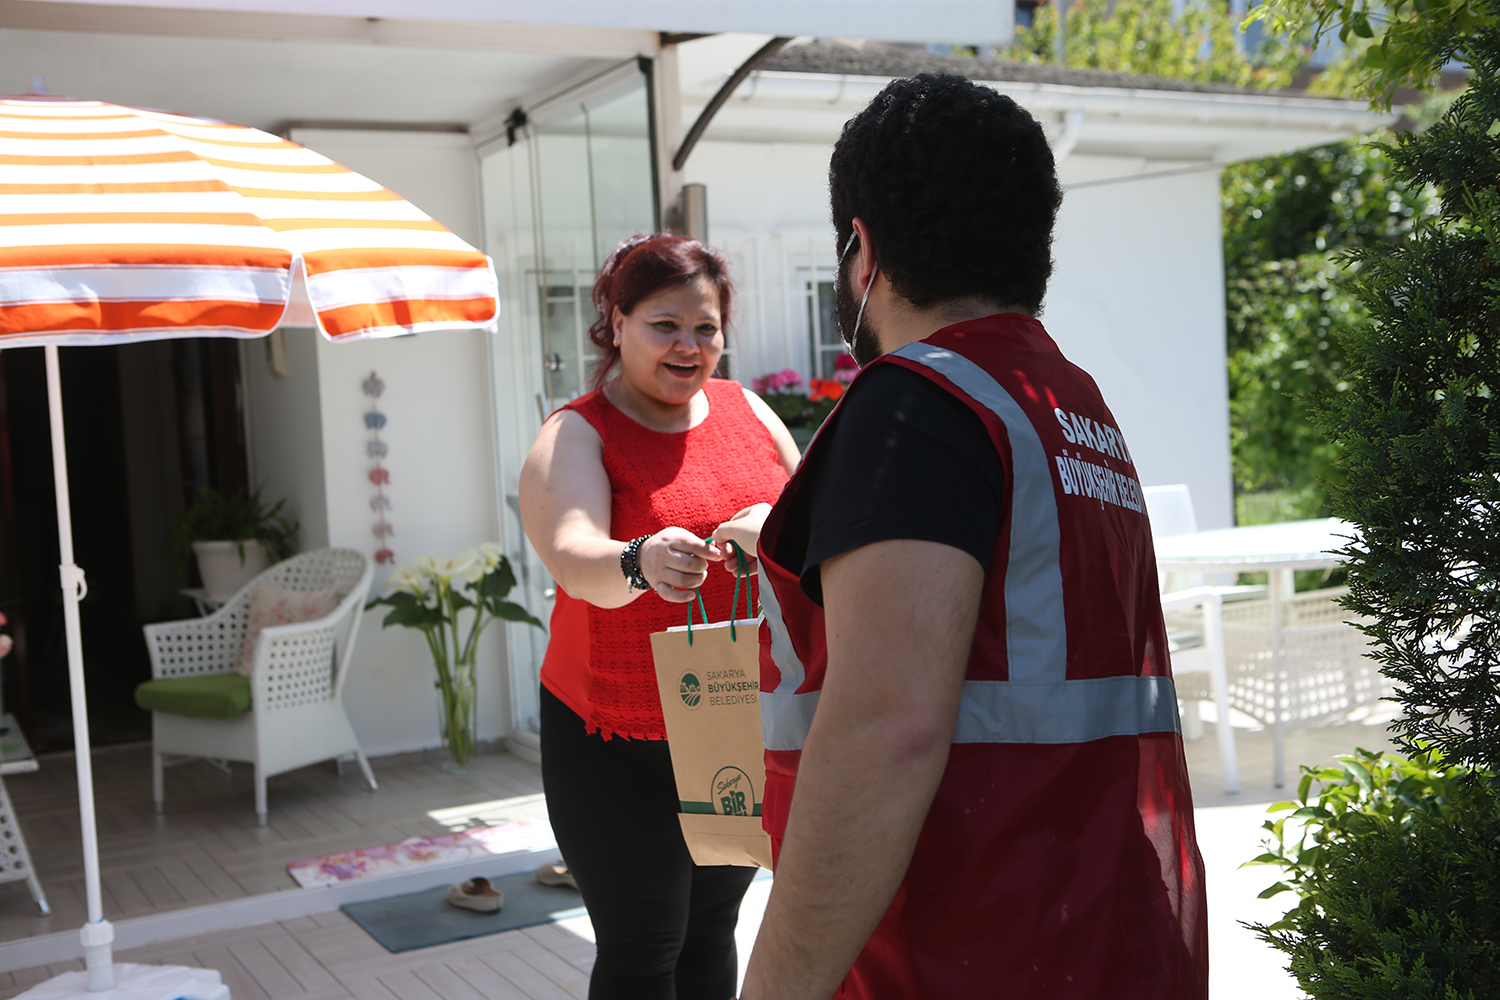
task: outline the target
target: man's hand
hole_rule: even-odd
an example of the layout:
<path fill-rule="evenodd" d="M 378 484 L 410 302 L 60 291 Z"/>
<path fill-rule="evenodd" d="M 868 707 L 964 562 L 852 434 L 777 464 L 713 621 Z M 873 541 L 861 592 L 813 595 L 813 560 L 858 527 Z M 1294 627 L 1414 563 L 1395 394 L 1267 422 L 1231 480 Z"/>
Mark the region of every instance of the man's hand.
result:
<path fill-rule="evenodd" d="M 817 710 L 801 756 L 797 782 L 771 894 L 741 993 L 742 1000 L 825 1000 L 833 994 L 888 907 L 902 879 L 946 765 L 980 603 L 984 572 L 972 555 L 932 541 L 896 540 L 867 545 L 824 562 L 821 567 L 829 661 Z M 845 804 L 857 800 L 863 805 L 856 814 Z"/>
<path fill-rule="evenodd" d="M 738 563 L 734 556 L 733 549 L 727 544 L 731 541 L 737 543 L 745 555 L 750 574 L 756 573 L 758 565 L 756 554 L 759 537 L 764 523 L 772 508 L 770 504 L 759 503 L 743 509 L 719 526 L 713 534 L 712 539 L 719 548 L 726 562 L 725 569 L 731 573 L 737 572 Z"/>

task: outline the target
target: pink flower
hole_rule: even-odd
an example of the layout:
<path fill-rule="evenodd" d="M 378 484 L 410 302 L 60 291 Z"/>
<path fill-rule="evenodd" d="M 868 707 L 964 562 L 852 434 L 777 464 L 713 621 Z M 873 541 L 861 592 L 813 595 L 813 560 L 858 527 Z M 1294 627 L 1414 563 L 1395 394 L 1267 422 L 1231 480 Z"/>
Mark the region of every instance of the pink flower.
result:
<path fill-rule="evenodd" d="M 836 357 L 834 366 L 836 372 L 847 370 L 854 371 L 858 371 L 858 365 L 849 353 L 845 352 Z"/>
<path fill-rule="evenodd" d="M 0 633 L 0 658 L 2 658 L 12 650 L 13 646 L 13 640 L 11 636 Z"/>
<path fill-rule="evenodd" d="M 752 390 L 761 395 L 779 393 L 795 393 L 801 391 L 801 377 L 794 369 L 787 369 L 765 375 L 752 380 Z"/>

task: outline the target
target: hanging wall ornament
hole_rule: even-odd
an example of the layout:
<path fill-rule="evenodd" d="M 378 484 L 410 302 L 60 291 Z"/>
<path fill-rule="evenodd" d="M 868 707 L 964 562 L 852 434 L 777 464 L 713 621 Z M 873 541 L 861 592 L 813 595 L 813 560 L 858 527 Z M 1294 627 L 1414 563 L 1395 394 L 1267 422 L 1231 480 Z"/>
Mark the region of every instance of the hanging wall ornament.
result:
<path fill-rule="evenodd" d="M 378 410 L 378 401 L 384 390 L 384 383 L 374 371 L 362 384 L 363 393 L 371 399 L 370 410 L 363 414 L 364 423 L 371 436 L 366 446 L 367 456 L 374 461 L 367 477 L 376 490 L 376 495 L 371 498 L 370 505 L 378 519 L 371 531 L 379 543 L 373 556 L 378 564 L 394 564 L 395 556 L 388 541 L 395 531 L 385 515 L 391 508 L 391 503 L 383 488 L 390 483 L 390 474 L 382 463 L 388 453 L 388 444 L 380 439 L 380 432 L 386 424 L 386 415 Z"/>

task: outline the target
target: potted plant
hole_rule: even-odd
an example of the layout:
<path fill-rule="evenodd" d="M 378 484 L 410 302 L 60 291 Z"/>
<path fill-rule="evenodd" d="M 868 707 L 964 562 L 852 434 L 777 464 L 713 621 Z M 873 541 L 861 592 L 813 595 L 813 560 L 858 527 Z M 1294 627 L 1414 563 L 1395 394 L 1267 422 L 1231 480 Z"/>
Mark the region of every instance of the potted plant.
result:
<path fill-rule="evenodd" d="M 476 750 L 475 737 L 477 725 L 476 668 L 479 639 L 488 625 L 497 620 L 524 622 L 541 628 L 543 624 L 519 605 L 504 599 L 517 582 L 511 567 L 498 544 L 486 543 L 447 559 L 418 555 L 411 566 L 398 569 L 386 582 L 395 592 L 369 601 L 366 610 L 382 604 L 392 609 L 383 621 L 383 627 L 398 625 L 422 631 L 435 668 L 440 730 L 447 771 L 460 774 L 471 767 Z M 467 618 L 467 631 L 460 621 Z"/>
<path fill-rule="evenodd" d="M 266 507 L 259 490 L 247 495 L 242 489 L 227 498 L 211 488 L 200 488 L 198 501 L 179 516 L 168 539 L 168 557 L 176 563 L 194 555 L 208 600 L 225 601 L 270 564 L 288 558 L 295 550 L 298 525 L 281 515 L 285 499 Z"/>
<path fill-rule="evenodd" d="M 830 413 L 859 369 L 849 354 L 841 354 L 836 359 L 834 379 L 813 378 L 805 390 L 799 373 L 791 368 L 752 379 L 752 390 L 757 393 L 786 425 L 799 449 L 805 450 L 813 435 Z"/>

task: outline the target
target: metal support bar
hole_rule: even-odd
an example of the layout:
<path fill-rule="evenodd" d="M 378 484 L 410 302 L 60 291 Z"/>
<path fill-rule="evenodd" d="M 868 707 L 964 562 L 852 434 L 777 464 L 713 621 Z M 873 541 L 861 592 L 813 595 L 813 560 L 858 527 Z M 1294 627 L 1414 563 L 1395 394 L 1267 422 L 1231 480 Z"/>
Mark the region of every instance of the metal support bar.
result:
<path fill-rule="evenodd" d="M 691 152 L 718 111 L 738 87 L 755 69 L 775 55 L 791 40 L 793 36 L 779 36 L 773 38 L 744 62 L 730 77 L 709 102 L 691 128 L 671 162 L 673 170 L 682 170 Z"/>
<path fill-rule="evenodd" d="M 716 33 L 693 33 L 671 32 L 662 31 L 658 33 L 659 43 L 663 46 L 676 45 L 711 36 Z"/>

